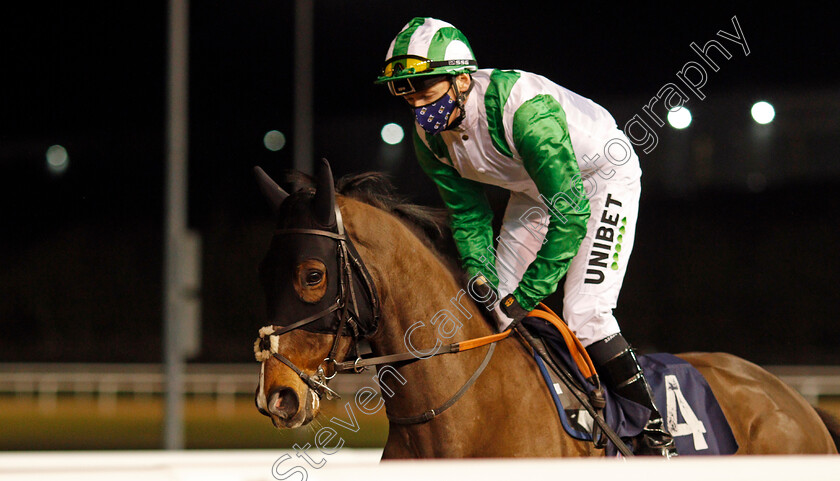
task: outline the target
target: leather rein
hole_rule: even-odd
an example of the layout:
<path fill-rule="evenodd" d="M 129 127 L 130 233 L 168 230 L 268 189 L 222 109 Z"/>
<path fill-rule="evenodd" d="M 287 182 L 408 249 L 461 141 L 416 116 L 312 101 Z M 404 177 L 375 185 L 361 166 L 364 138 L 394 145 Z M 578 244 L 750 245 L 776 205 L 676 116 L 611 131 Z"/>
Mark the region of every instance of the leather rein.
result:
<path fill-rule="evenodd" d="M 375 286 L 368 271 L 352 246 L 346 233 L 340 211 L 336 204 L 335 209 L 337 232 L 318 229 L 295 228 L 277 229 L 274 234 L 293 234 L 322 236 L 335 240 L 338 245 L 338 258 L 341 274 L 339 278 L 339 291 L 336 301 L 324 310 L 285 326 L 268 326 L 260 330 L 260 338 L 256 341 L 257 360 L 263 362 L 268 359 L 268 354 L 288 367 L 313 391 L 321 398 L 332 399 L 341 397 L 327 383 L 339 372 L 351 371 L 359 374 L 372 366 L 402 362 L 411 362 L 440 355 L 460 352 L 491 344 L 482 362 L 461 388 L 442 405 L 414 416 L 398 417 L 386 412 L 389 421 L 396 424 L 414 424 L 426 422 L 439 415 L 457 402 L 475 382 L 489 363 L 495 349 L 495 343 L 509 336 L 510 329 L 501 333 L 442 346 L 435 353 L 421 358 L 411 351 L 375 357 L 360 355 L 358 349 L 360 333 L 358 301 L 354 284 L 353 272 L 360 276 L 371 311 L 371 325 L 378 326 L 381 311 L 381 307 Z M 273 338 L 308 325 L 337 312 L 339 322 L 329 354 L 318 367 L 315 374 L 310 376 L 278 351 Z M 348 327 L 353 338 L 352 349 L 355 355 L 355 361 L 339 361 L 335 359 L 341 338 Z M 332 374 L 327 374 L 327 365 L 332 365 Z"/>

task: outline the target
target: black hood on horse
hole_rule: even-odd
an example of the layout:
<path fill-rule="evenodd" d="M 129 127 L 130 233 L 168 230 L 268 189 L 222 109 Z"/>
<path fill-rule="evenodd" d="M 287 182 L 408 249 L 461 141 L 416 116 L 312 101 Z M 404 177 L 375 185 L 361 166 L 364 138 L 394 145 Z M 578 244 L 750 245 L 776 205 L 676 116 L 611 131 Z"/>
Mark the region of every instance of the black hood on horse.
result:
<path fill-rule="evenodd" d="M 257 166 L 254 170 L 261 190 L 274 209 L 276 228 L 269 250 L 259 269 L 261 282 L 266 298 L 268 319 L 272 325 L 282 328 L 299 324 L 299 328 L 310 332 L 332 334 L 342 329 L 342 335 L 371 336 L 377 329 L 376 294 L 363 278 L 367 275 L 349 238 L 344 230 L 340 212 L 337 208 L 333 176 L 327 160 L 323 160 L 316 175 L 314 193 L 311 188 L 301 188 L 289 194 Z M 341 326 L 341 318 L 347 310 L 352 320 L 347 326 Z"/>

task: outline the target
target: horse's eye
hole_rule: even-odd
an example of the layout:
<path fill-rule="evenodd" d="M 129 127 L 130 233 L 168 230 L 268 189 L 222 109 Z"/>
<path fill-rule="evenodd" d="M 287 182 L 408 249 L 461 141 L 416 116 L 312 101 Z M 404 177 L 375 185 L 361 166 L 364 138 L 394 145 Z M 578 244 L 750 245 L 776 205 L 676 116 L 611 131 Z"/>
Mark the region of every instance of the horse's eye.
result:
<path fill-rule="evenodd" d="M 315 270 L 310 270 L 306 275 L 305 281 L 308 286 L 316 286 L 321 283 L 323 278 L 323 274 L 319 271 Z"/>
<path fill-rule="evenodd" d="M 299 298 L 305 302 L 310 303 L 314 303 L 320 301 L 325 294 L 327 286 L 327 269 L 323 262 L 316 259 L 306 259 L 298 264 L 294 276 L 294 287 Z"/>

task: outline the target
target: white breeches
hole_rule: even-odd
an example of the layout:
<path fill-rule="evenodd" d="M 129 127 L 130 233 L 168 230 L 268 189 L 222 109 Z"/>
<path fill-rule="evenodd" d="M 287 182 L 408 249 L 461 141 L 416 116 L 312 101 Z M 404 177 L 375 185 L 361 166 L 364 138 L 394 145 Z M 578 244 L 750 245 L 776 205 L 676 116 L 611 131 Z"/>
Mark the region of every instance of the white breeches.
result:
<path fill-rule="evenodd" d="M 585 347 L 621 330 L 613 314 L 633 247 L 641 186 L 639 175 L 632 175 L 619 181 L 594 175 L 584 182 L 589 198 L 591 214 L 587 224 L 587 233 L 571 263 L 565 278 L 563 318 Z M 548 209 L 542 202 L 521 193 L 511 192 L 498 241 L 496 267 L 500 278 L 498 295 L 502 298 L 515 290 L 528 266 L 535 259 L 545 237 L 548 218 L 531 215 L 523 217 L 531 208 Z M 633 154 L 634 161 L 638 167 L 638 158 Z"/>

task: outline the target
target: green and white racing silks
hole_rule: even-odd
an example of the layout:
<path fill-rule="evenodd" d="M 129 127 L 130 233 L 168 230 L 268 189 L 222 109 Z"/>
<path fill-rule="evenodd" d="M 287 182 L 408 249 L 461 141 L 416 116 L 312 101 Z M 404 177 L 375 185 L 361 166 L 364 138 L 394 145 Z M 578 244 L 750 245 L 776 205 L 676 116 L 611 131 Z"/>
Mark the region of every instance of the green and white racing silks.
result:
<path fill-rule="evenodd" d="M 435 183 L 451 215 L 453 236 L 464 267 L 471 276 L 481 272 L 496 286 L 504 272 L 496 272 L 495 251 L 506 246 L 494 246 L 491 210 L 481 184 L 495 185 L 526 196 L 542 207 L 549 218 L 544 240 L 513 291 L 514 295 L 523 308 L 530 310 L 555 291 L 587 233 L 587 224 L 590 214 L 588 197 L 597 187 L 595 180 L 607 177 L 611 183 L 640 176 L 639 167 L 611 170 L 609 175 L 593 175 L 604 167 L 605 145 L 618 136 L 625 138 L 608 112 L 597 104 L 560 86 L 541 76 L 525 72 L 482 69 L 472 74 L 473 87 L 465 104 L 466 118 L 457 128 L 432 137 L 417 126 L 414 135 L 415 148 L 420 165 Z"/>

